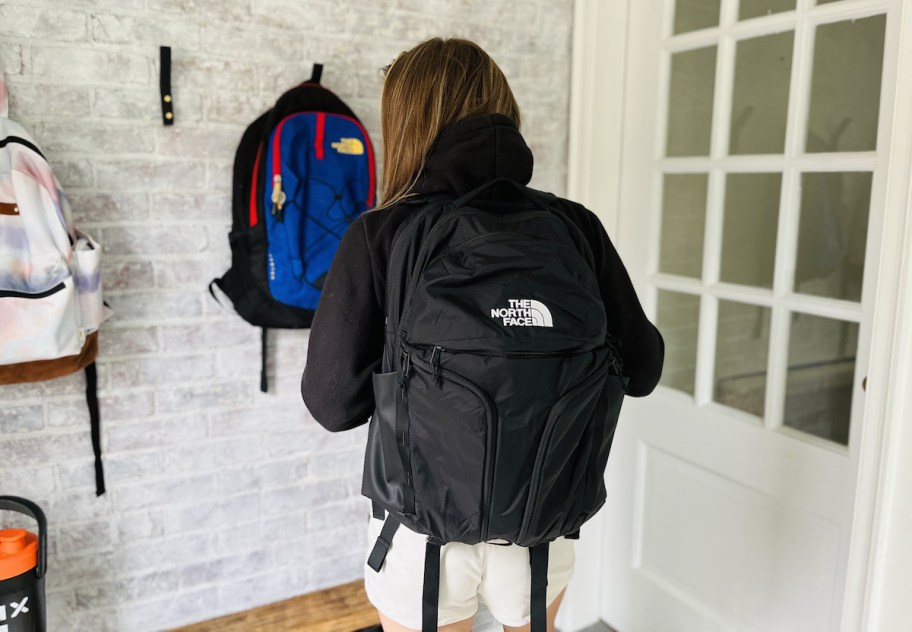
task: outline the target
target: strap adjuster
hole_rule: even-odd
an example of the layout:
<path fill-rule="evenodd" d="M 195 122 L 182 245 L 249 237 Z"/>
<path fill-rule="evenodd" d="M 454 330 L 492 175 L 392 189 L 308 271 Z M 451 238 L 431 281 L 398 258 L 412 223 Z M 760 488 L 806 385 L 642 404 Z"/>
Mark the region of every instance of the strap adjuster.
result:
<path fill-rule="evenodd" d="M 399 526 L 399 522 L 390 516 L 386 520 L 367 561 L 367 565 L 376 572 L 379 572 L 392 545 L 392 541 L 396 531 Z"/>

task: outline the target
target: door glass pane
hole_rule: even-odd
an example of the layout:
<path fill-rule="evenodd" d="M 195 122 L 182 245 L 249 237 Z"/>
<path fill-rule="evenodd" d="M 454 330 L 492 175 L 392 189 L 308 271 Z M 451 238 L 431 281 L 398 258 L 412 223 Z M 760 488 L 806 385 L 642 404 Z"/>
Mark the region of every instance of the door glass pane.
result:
<path fill-rule="evenodd" d="M 671 56 L 668 114 L 667 149 L 667 156 L 678 156 L 709 155 L 710 146 L 716 59 L 716 46 L 677 53 Z"/>
<path fill-rule="evenodd" d="M 884 41 L 885 15 L 821 25 L 816 29 L 806 148 L 807 152 L 870 151 L 876 147 Z"/>
<path fill-rule="evenodd" d="M 795 0 L 740 0 L 738 20 L 743 20 L 796 9 L 795 8 Z"/>
<path fill-rule="evenodd" d="M 729 150 L 731 154 L 781 154 L 784 149 L 794 31 L 739 41 L 736 53 Z"/>
<path fill-rule="evenodd" d="M 659 290 L 656 327 L 661 331 L 665 341 L 665 359 L 661 380 L 662 384 L 693 395 L 694 391 L 697 345 L 700 305 L 700 297 L 676 292 Z"/>
<path fill-rule="evenodd" d="M 872 178 L 871 172 L 822 172 L 802 174 L 802 181 L 799 236 L 794 288 L 796 292 L 818 296 L 853 301 L 861 301 Z"/>
<path fill-rule="evenodd" d="M 663 182 L 663 203 L 659 271 L 665 273 L 700 278 L 702 273 L 704 233 L 708 178 L 708 174 L 665 174 Z"/>
<path fill-rule="evenodd" d="M 766 388 L 766 378 L 771 312 L 769 308 L 727 301 L 720 301 L 719 308 L 715 363 L 714 401 L 763 417 Z"/>
<path fill-rule="evenodd" d="M 720 0 L 677 0 L 675 3 L 673 33 L 676 34 L 718 26 L 720 14 Z"/>
<path fill-rule="evenodd" d="M 789 364 L 787 380 L 784 425 L 844 445 L 848 444 L 849 429 L 859 328 L 858 324 L 797 313 L 792 315 L 789 349 Z"/>
<path fill-rule="evenodd" d="M 724 282 L 768 288 L 772 288 L 774 271 L 781 182 L 781 173 L 746 173 L 742 174 L 729 174 L 726 179 L 722 249 L 720 279 Z"/>

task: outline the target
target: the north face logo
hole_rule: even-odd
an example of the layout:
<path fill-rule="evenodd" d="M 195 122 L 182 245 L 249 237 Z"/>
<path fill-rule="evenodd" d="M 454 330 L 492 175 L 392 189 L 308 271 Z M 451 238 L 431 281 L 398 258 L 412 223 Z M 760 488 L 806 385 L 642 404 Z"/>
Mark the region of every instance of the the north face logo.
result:
<path fill-rule="evenodd" d="M 504 326 L 528 326 L 553 327 L 552 316 L 549 309 L 540 301 L 529 299 L 509 299 L 509 307 L 491 308 L 491 318 L 502 318 Z"/>

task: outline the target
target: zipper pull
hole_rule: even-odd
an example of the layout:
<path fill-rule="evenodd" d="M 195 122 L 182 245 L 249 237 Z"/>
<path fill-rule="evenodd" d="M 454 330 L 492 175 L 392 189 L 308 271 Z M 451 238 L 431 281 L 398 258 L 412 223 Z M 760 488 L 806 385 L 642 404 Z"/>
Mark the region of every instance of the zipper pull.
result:
<path fill-rule="evenodd" d="M 438 388 L 442 388 L 442 378 L 440 374 L 440 352 L 444 350 L 442 347 L 435 345 L 432 351 L 431 358 L 431 362 L 433 370 L 433 381 Z"/>
<path fill-rule="evenodd" d="M 273 189 L 271 199 L 273 204 L 272 209 L 272 215 L 277 217 L 278 221 L 283 221 L 283 216 L 282 212 L 283 206 L 287 198 L 282 189 L 282 176 L 279 174 L 275 174 L 273 180 Z"/>
<path fill-rule="evenodd" d="M 400 384 L 401 395 L 404 400 L 406 395 L 406 390 L 410 369 L 411 360 L 410 359 L 410 353 L 404 350 L 401 362 L 402 372 L 402 376 Z"/>

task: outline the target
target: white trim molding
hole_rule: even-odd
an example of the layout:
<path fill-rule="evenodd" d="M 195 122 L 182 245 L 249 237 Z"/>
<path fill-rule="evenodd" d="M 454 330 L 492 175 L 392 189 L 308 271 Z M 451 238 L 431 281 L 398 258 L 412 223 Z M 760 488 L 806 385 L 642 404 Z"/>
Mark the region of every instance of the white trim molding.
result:
<path fill-rule="evenodd" d="M 887 154 L 840 155 L 827 170 L 872 170 L 881 159 L 887 161 L 887 178 L 878 200 L 871 201 L 886 208 L 881 225 L 871 227 L 869 238 L 881 241 L 876 268 L 866 276 L 867 291 L 876 292 L 872 312 L 863 316 L 873 318 L 868 384 L 858 451 L 857 485 L 850 542 L 841 628 L 842 632 L 891 632 L 908 629 L 912 611 L 912 421 L 902 423 L 912 412 L 912 2 L 901 0 L 868 3 L 874 11 L 889 10 L 886 51 L 895 43 L 900 56 L 884 66 L 883 102 L 879 145 Z M 598 215 L 616 244 L 622 241 L 618 198 L 623 147 L 624 109 L 630 0 L 575 0 L 568 176 L 568 196 L 583 203 Z M 572 632 L 598 621 L 602 578 L 602 540 L 610 527 L 602 513 L 583 528 L 583 538 L 577 547 L 577 568 L 558 622 L 561 629 Z M 813 8 L 824 19 L 836 19 L 859 5 L 849 2 Z M 706 169 L 705 160 L 667 159 L 678 170 Z M 757 160 L 745 159 L 744 168 L 764 170 Z M 774 30 L 782 16 L 772 16 L 768 23 L 756 23 Z"/>
<path fill-rule="evenodd" d="M 912 429 L 904 420 L 908 411 L 912 410 L 912 7 L 912 4 L 897 0 L 893 3 L 892 24 L 888 24 L 887 38 L 898 38 L 899 57 L 893 73 L 885 80 L 884 95 L 894 95 L 892 124 L 887 130 L 890 148 L 881 254 L 877 273 L 870 369 L 864 419 L 865 426 L 860 447 L 858 481 L 842 630 L 847 631 L 888 632 L 907 628 L 912 617 L 912 538 Z"/>
<path fill-rule="evenodd" d="M 624 88 L 627 59 L 627 9 L 629 0 L 575 0 L 570 109 L 570 124 L 567 189 L 569 198 L 584 204 L 598 216 L 613 240 L 618 240 L 619 224 L 619 184 L 622 147 Z M 583 629 L 599 622 L 602 564 L 601 544 L 606 528 L 604 511 L 599 513 L 583 527 L 576 549 L 575 570 L 557 621 L 558 628 L 569 632 Z"/>
<path fill-rule="evenodd" d="M 576 0 L 573 42 L 568 170 L 568 196 L 586 205 L 600 218 L 613 240 L 617 240 L 618 224 L 618 198 L 622 143 L 624 90 L 627 61 L 627 9 L 629 0 Z"/>

